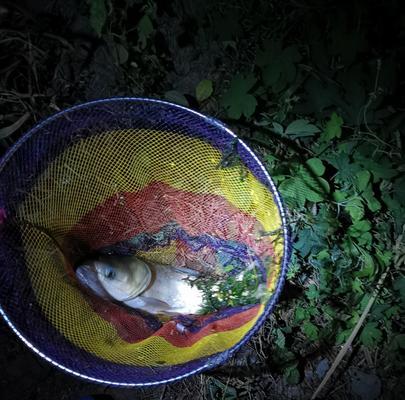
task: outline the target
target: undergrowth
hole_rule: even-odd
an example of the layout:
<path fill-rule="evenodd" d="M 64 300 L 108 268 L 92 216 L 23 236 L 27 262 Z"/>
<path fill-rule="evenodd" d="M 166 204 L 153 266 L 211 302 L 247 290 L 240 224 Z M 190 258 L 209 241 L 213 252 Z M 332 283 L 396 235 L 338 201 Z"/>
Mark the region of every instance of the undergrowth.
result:
<path fill-rule="evenodd" d="M 395 0 L 389 7 L 358 1 L 349 7 L 314 0 L 306 2 L 236 1 L 233 5 L 219 1 L 175 1 L 170 5 L 160 1 L 131 1 L 114 3 L 108 0 L 89 0 L 82 8 L 94 37 L 105 42 L 115 53 L 115 63 L 125 74 L 129 94 L 133 94 L 135 85 L 146 96 L 164 98 L 202 111 L 225 121 L 260 155 L 288 206 L 288 222 L 292 233 L 293 253 L 283 297 L 269 320 L 266 336 L 266 355 L 290 385 L 305 379 L 300 360 L 308 348 L 327 349 L 344 343 L 352 331 L 382 274 L 387 270 L 387 276 L 354 346 L 374 354 L 385 370 L 394 375 L 404 368 L 405 250 L 405 162 L 403 154 L 405 122 L 405 112 L 399 63 L 404 54 L 400 42 L 405 36 L 404 26 L 395 14 Z M 192 62 L 183 60 L 185 50 L 196 49 L 206 57 L 212 52 L 218 58 L 210 68 L 199 70 L 196 79 L 184 89 L 173 83 L 181 74 L 179 65 Z M 5 95 L 3 90 L 3 102 L 24 103 L 25 107 L 18 125 L 0 129 L 0 139 L 9 145 L 17 137 L 14 133 L 27 119 L 25 112 L 35 106 L 14 92 Z M 183 21 L 174 37 L 165 37 L 159 22 L 166 16 Z M 212 396 L 229 393 L 219 383 L 210 392 Z M 36 91 L 41 87 L 41 77 L 33 74 Z M 51 104 L 58 100 L 54 93 L 49 99 Z M 391 21 L 390 27 L 380 21 Z"/>

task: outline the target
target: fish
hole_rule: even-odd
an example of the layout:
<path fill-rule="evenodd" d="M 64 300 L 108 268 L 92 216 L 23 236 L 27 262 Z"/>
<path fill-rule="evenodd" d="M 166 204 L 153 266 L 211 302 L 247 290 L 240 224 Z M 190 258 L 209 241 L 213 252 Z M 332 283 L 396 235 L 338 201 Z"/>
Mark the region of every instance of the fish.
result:
<path fill-rule="evenodd" d="M 79 283 L 100 297 L 121 303 L 128 307 L 145 311 L 151 314 L 173 316 L 183 314 L 202 314 L 203 292 L 191 283 L 199 276 L 196 271 L 186 268 L 177 268 L 167 265 L 148 263 L 134 256 L 101 256 L 96 259 L 85 261 L 78 266 L 75 272 Z"/>

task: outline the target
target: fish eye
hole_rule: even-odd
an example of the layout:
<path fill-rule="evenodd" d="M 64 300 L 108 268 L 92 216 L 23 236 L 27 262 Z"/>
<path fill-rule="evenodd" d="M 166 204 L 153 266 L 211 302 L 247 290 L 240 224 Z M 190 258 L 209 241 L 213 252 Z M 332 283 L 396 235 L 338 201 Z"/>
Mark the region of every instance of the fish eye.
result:
<path fill-rule="evenodd" d="M 116 273 L 114 269 L 110 267 L 107 267 L 104 271 L 104 276 L 108 279 L 114 279 L 116 275 Z"/>

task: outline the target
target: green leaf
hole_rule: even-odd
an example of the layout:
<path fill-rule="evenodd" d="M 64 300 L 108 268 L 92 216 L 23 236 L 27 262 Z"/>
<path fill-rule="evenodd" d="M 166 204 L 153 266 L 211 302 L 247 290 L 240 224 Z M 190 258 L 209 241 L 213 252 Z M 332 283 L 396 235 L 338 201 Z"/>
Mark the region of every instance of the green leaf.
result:
<path fill-rule="evenodd" d="M 365 200 L 370 211 L 373 212 L 379 211 L 381 207 L 381 203 L 375 198 L 374 193 L 370 184 L 363 190 L 362 196 Z"/>
<path fill-rule="evenodd" d="M 304 119 L 299 119 L 292 122 L 288 125 L 286 129 L 285 134 L 295 139 L 296 138 L 312 136 L 316 133 L 320 131 L 318 127 L 310 123 L 308 120 Z"/>
<path fill-rule="evenodd" d="M 362 284 L 361 280 L 357 277 L 352 280 L 352 291 L 356 293 L 363 294 L 364 292 L 362 288 Z"/>
<path fill-rule="evenodd" d="M 338 203 L 342 203 L 347 197 L 347 193 L 337 190 L 333 193 L 333 196 L 334 200 Z"/>
<path fill-rule="evenodd" d="M 282 134 L 281 135 L 284 133 L 284 129 L 282 125 L 276 122 L 272 122 L 272 131 L 278 134 Z"/>
<path fill-rule="evenodd" d="M 318 176 L 322 176 L 324 173 L 326 168 L 325 167 L 322 161 L 318 158 L 312 158 L 306 161 L 307 165 L 309 165 L 310 168 L 313 173 Z"/>
<path fill-rule="evenodd" d="M 368 232 L 371 228 L 371 223 L 367 220 L 361 220 L 359 221 L 355 221 L 348 229 L 348 234 L 352 237 L 360 237 L 363 233 Z"/>
<path fill-rule="evenodd" d="M 369 182 L 370 182 L 371 176 L 370 172 L 366 170 L 361 170 L 363 171 L 359 171 L 356 175 L 356 186 L 359 191 L 361 191 L 365 190 Z"/>
<path fill-rule="evenodd" d="M 165 99 L 171 102 L 185 106 L 187 106 L 189 105 L 187 100 L 185 96 L 181 93 L 175 90 L 170 90 L 165 93 Z"/>
<path fill-rule="evenodd" d="M 377 249 L 376 253 L 376 257 L 378 261 L 381 266 L 386 267 L 388 266 L 392 259 L 392 252 L 387 250 L 388 251 L 383 251 L 383 252 L 378 249 Z"/>
<path fill-rule="evenodd" d="M 315 284 L 310 284 L 312 285 L 309 285 L 305 293 L 306 297 L 310 300 L 314 300 L 319 298 L 319 293 L 317 288 Z"/>
<path fill-rule="evenodd" d="M 322 134 L 320 139 L 323 141 L 328 141 L 334 138 L 340 138 L 341 136 L 342 131 L 343 119 L 334 112 L 326 124 L 325 128 Z"/>
<path fill-rule="evenodd" d="M 380 330 L 377 326 L 377 322 L 368 322 L 364 327 L 360 335 L 360 342 L 367 347 L 373 347 L 380 342 L 382 338 L 382 334 Z"/>
<path fill-rule="evenodd" d="M 364 215 L 364 207 L 362 201 L 358 198 L 353 198 L 349 200 L 348 200 L 346 204 L 345 205 L 345 209 L 349 214 L 354 222 L 362 219 Z"/>
<path fill-rule="evenodd" d="M 235 388 L 227 384 L 225 384 L 219 380 L 211 376 L 208 381 L 207 386 L 208 392 L 211 400 L 219 399 L 228 400 L 237 400 L 237 392 Z"/>
<path fill-rule="evenodd" d="M 288 384 L 294 385 L 298 384 L 300 377 L 299 370 L 298 372 L 297 365 L 299 364 L 295 363 L 292 365 L 285 369 L 283 375 L 285 379 Z"/>
<path fill-rule="evenodd" d="M 336 344 L 338 345 L 344 343 L 349 337 L 352 331 L 352 329 L 346 329 L 341 331 L 340 331 L 336 337 Z"/>
<path fill-rule="evenodd" d="M 305 309 L 301 307 L 297 307 L 295 310 L 295 323 L 299 323 L 305 319 L 307 318 L 307 313 Z"/>
<path fill-rule="evenodd" d="M 284 348 L 285 346 L 285 336 L 281 329 L 276 329 L 276 335 L 275 344 L 280 348 Z"/>
<path fill-rule="evenodd" d="M 394 281 L 393 286 L 394 290 L 398 291 L 400 293 L 400 297 L 404 300 L 405 300 L 405 276 L 400 276 Z"/>
<path fill-rule="evenodd" d="M 137 27 L 138 35 L 138 44 L 140 48 L 141 49 L 145 49 L 147 44 L 147 41 L 154 31 L 154 28 L 152 22 L 150 18 L 146 13 L 140 20 Z"/>
<path fill-rule="evenodd" d="M 213 91 L 213 82 L 210 80 L 205 79 L 201 81 L 200 81 L 196 88 L 196 97 L 198 102 L 201 102 L 207 99 L 212 95 Z"/>
<path fill-rule="evenodd" d="M 357 241 L 360 246 L 365 246 L 363 247 L 369 248 L 372 242 L 372 236 L 370 232 L 363 232 L 359 237 L 358 235 Z"/>
<path fill-rule="evenodd" d="M 271 40 L 266 43 L 263 50 L 258 53 L 256 63 L 262 68 L 262 76 L 263 82 L 266 87 L 271 87 L 273 91 L 277 93 L 284 89 L 286 85 L 293 82 L 296 76 L 296 63 L 302 58 L 298 50 L 297 46 L 293 45 L 282 49 L 280 41 Z"/>
<path fill-rule="evenodd" d="M 254 86 L 256 79 L 252 73 L 245 75 L 240 74 L 234 77 L 227 92 L 223 95 L 222 102 L 223 106 L 227 109 L 228 116 L 233 119 L 239 119 L 243 115 L 247 118 L 251 117 L 255 111 L 257 104 L 257 102 L 254 96 L 248 93 L 250 89 Z"/>
<path fill-rule="evenodd" d="M 302 329 L 307 338 L 313 341 L 318 339 L 318 335 L 319 333 L 318 329 L 314 324 L 309 321 L 305 321 L 302 327 Z"/>
<path fill-rule="evenodd" d="M 319 202 L 323 200 L 323 197 L 317 192 L 313 190 L 313 186 L 319 189 L 319 185 L 315 184 L 312 177 L 305 177 L 297 176 L 292 178 L 288 178 L 280 184 L 279 189 L 284 197 L 293 204 L 297 204 L 299 208 L 305 205 L 306 200 L 314 202 Z"/>
<path fill-rule="evenodd" d="M 328 182 L 328 181 L 321 177 L 319 177 L 318 180 L 320 186 L 323 190 L 326 193 L 330 193 L 330 186 Z"/>
<path fill-rule="evenodd" d="M 107 11 L 106 7 L 105 0 L 89 0 L 90 8 L 90 25 L 97 35 L 100 37 L 107 18 Z"/>
<path fill-rule="evenodd" d="M 395 336 L 393 340 L 393 348 L 396 349 L 405 349 L 405 334 L 399 334 Z"/>
<path fill-rule="evenodd" d="M 373 275 L 375 271 L 375 265 L 373 257 L 367 252 L 365 252 L 362 256 L 363 265 L 360 271 L 356 273 L 356 276 L 360 278 L 369 277 L 373 276 Z"/>
<path fill-rule="evenodd" d="M 370 154 L 363 154 L 359 152 L 354 153 L 355 161 L 365 169 L 371 172 L 373 176 L 374 183 L 378 182 L 383 179 L 389 180 L 398 175 L 398 170 L 394 169 L 392 164 L 390 160 L 386 158 L 380 158 L 378 159 L 370 157 Z M 364 152 L 365 152 L 369 149 L 365 149 Z"/>

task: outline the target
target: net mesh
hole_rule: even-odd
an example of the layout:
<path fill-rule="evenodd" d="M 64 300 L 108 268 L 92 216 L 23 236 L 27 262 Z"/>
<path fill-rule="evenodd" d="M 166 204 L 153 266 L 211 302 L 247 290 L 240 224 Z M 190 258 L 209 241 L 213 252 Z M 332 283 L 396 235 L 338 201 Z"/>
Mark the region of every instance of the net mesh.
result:
<path fill-rule="evenodd" d="M 1 271 L 0 300 L 3 313 L 14 330 L 35 349 L 63 368 L 87 378 L 119 384 L 152 384 L 173 380 L 220 363 L 250 337 L 274 304 L 282 283 L 288 257 L 288 241 L 280 199 L 263 167 L 247 147 L 218 122 L 181 107 L 162 102 L 139 99 L 112 99 L 90 103 L 64 111 L 36 126 L 4 157 L 0 171 L 0 255 Z M 173 318 L 163 322 L 155 317 L 124 308 L 83 290 L 75 278 L 74 267 L 79 260 L 94 252 L 136 255 L 146 261 L 180 267 L 216 269 L 230 265 L 239 270 L 254 265 L 261 273 L 266 289 L 256 304 L 231 307 L 198 317 Z"/>

